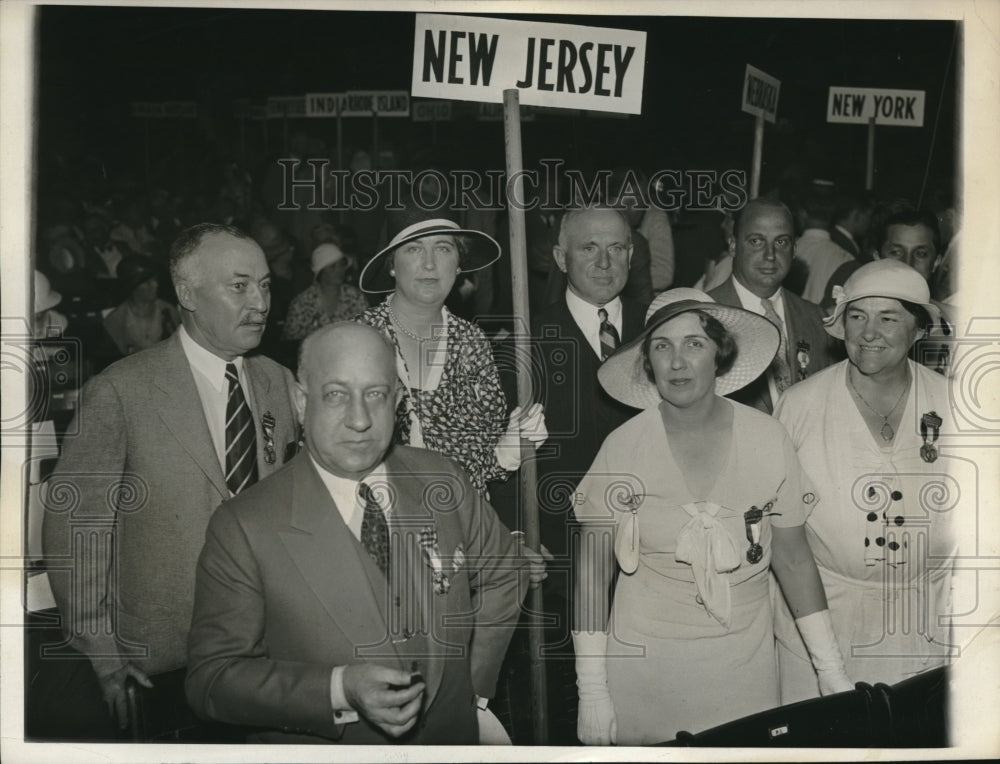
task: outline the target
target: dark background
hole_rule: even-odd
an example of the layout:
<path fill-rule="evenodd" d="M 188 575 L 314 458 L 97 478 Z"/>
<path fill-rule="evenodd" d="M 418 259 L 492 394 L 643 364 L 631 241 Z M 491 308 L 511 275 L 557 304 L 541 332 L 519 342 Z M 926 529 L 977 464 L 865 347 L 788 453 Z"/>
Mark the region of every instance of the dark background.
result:
<path fill-rule="evenodd" d="M 179 189 L 211 186 L 223 161 L 236 160 L 261 179 L 278 156 L 287 155 L 290 134 L 305 133 L 315 154 L 335 156 L 335 119 L 237 121 L 232 101 L 246 97 L 261 105 L 268 96 L 365 89 L 410 89 L 415 14 L 411 12 L 378 12 L 62 7 L 42 8 L 39 27 L 39 188 L 43 218 L 45 198 L 77 185 L 130 174 L 139 184 Z M 777 125 L 766 124 L 761 190 L 818 177 L 858 186 L 864 183 L 867 131 L 864 126 L 825 123 L 828 86 L 834 85 L 926 90 L 924 128 L 880 127 L 876 133 L 876 194 L 883 199 L 906 197 L 916 202 L 925 194 L 954 184 L 959 24 L 947 21 L 747 19 L 677 17 L 509 16 L 515 18 L 647 31 L 643 113 L 623 120 L 542 115 L 522 128 L 526 167 L 544 157 L 561 158 L 586 172 L 627 163 L 647 169 L 750 170 L 754 119 L 739 109 L 745 64 L 750 63 L 781 80 Z M 392 147 L 397 167 L 483 170 L 504 167 L 502 123 L 463 119 L 437 125 L 385 118 L 379 120 L 380 147 Z M 197 100 L 197 120 L 132 118 L 131 101 Z M 345 150 L 371 147 L 371 126 L 368 119 L 344 119 Z M 701 216 L 682 213 L 674 219 L 677 234 Z"/>

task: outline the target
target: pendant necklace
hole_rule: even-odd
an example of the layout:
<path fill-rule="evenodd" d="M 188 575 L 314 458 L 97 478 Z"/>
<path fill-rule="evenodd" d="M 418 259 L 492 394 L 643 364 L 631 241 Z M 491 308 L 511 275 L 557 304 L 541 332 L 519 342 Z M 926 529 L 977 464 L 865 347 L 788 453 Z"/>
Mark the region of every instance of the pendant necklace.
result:
<path fill-rule="evenodd" d="M 896 409 L 907 391 L 909 387 L 909 378 L 892 408 L 884 415 L 878 412 L 861 394 L 853 383 L 852 375 L 849 370 L 848 377 L 849 386 L 861 401 L 868 409 L 882 420 L 882 425 L 880 429 L 880 435 L 884 441 L 888 442 L 893 440 L 895 435 L 895 431 L 889 423 L 889 418 Z"/>

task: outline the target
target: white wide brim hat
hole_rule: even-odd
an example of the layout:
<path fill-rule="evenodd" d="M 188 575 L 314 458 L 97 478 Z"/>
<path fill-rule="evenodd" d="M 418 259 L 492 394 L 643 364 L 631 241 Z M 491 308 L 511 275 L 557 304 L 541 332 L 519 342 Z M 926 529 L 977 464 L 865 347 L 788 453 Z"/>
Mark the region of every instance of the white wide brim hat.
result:
<path fill-rule="evenodd" d="M 842 287 L 834 286 L 832 293 L 836 303 L 833 314 L 823 321 L 827 333 L 839 339 L 844 340 L 843 314 L 850 302 L 868 297 L 880 297 L 904 301 L 923 307 L 928 313 L 933 324 L 940 321 L 940 311 L 930 300 L 929 288 L 926 280 L 919 272 L 902 262 L 890 259 L 881 259 L 866 264 L 854 271 Z"/>
<path fill-rule="evenodd" d="M 778 328 L 764 317 L 742 309 L 717 303 L 706 293 L 691 288 L 676 288 L 662 293 L 655 298 L 647 311 L 645 327 L 638 337 L 621 347 L 601 365 L 598 371 L 599 380 L 607 392 L 617 400 L 635 408 L 644 409 L 659 405 L 662 399 L 657 387 L 646 374 L 642 354 L 642 343 L 658 326 L 684 312 L 701 311 L 717 319 L 734 338 L 738 353 L 731 369 L 716 378 L 715 394 L 726 395 L 747 385 L 765 372 L 775 357 L 780 341 Z"/>
<path fill-rule="evenodd" d="M 359 288 L 370 295 L 395 291 L 395 281 L 389 273 L 391 265 L 390 253 L 403 244 L 428 236 L 442 233 L 466 236 L 469 243 L 469 251 L 460 256 L 460 273 L 475 271 L 490 265 L 501 256 L 501 248 L 497 241 L 481 231 L 461 228 L 456 222 L 443 218 L 430 218 L 418 211 L 406 210 L 394 219 L 396 232 L 388 244 L 371 258 L 362 271 L 359 278 Z"/>

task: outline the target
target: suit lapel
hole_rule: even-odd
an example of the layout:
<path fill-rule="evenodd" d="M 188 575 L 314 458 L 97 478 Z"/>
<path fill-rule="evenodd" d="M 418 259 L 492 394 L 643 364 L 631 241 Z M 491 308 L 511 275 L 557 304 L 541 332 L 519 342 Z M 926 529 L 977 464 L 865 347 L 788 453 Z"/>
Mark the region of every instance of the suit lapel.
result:
<path fill-rule="evenodd" d="M 264 370 L 256 357 L 245 358 L 245 372 L 251 388 L 255 409 L 253 413 L 257 433 L 257 457 L 259 473 L 262 477 L 271 473 L 283 463 L 287 443 L 296 441 L 296 426 L 288 392 L 285 386 L 272 384 L 272 380 Z M 268 463 L 267 459 L 269 454 L 263 424 L 265 414 L 271 414 L 275 421 L 270 451 L 274 458 L 274 462 Z"/>
<path fill-rule="evenodd" d="M 293 563 L 332 621 L 353 647 L 352 654 L 362 649 L 371 658 L 398 660 L 377 598 L 387 596 L 374 590 L 356 550 L 356 542 L 306 453 L 300 453 L 289 467 L 293 470 L 292 485 L 291 529 L 278 533 Z"/>
<path fill-rule="evenodd" d="M 229 498 L 229 493 L 208 426 L 190 365 L 180 343 L 179 334 L 175 334 L 163 343 L 163 352 L 151 367 L 153 384 L 158 388 L 159 397 L 152 403 L 163 423 L 202 471 L 223 498 Z"/>

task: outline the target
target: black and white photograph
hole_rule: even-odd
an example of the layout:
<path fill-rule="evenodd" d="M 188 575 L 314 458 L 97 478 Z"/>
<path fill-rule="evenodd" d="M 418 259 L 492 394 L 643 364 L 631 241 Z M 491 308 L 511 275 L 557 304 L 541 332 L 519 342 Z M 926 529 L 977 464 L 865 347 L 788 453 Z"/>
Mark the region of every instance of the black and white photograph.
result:
<path fill-rule="evenodd" d="M 11 0 L 0 6 L 0 215 L 2 380 L 0 519 L 0 756 L 18 761 L 946 760 L 1000 757 L 1000 304 L 994 290 L 1000 276 L 1000 2 L 559 2 L 255 2 L 63 3 Z"/>

